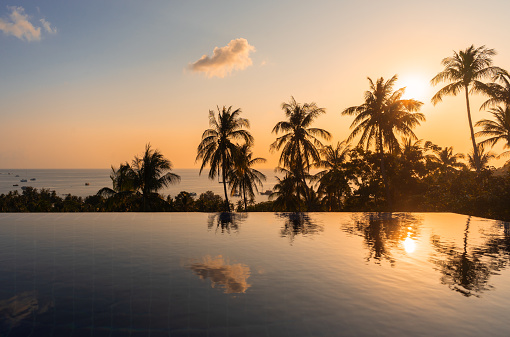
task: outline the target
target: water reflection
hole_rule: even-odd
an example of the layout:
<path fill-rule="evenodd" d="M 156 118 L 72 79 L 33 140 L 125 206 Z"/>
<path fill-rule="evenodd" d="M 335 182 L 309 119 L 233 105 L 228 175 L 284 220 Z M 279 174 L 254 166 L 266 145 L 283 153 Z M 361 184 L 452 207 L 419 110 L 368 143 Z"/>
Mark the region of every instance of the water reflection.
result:
<path fill-rule="evenodd" d="M 296 235 L 308 235 L 315 234 L 324 230 L 323 226 L 319 224 L 311 218 L 308 213 L 277 213 L 276 216 L 284 219 L 284 225 L 281 230 L 280 233 L 282 237 L 288 237 L 292 243 Z"/>
<path fill-rule="evenodd" d="M 431 260 L 442 274 L 441 283 L 447 285 L 453 290 L 467 297 L 471 296 L 475 296 L 479 297 L 478 293 L 494 288 L 489 283 L 489 278 L 508 265 L 510 254 L 510 236 L 507 228 L 508 224 L 505 225 L 504 236 L 497 232 L 499 228 L 494 228 L 496 233 L 484 233 L 488 238 L 482 245 L 470 244 L 469 240 L 471 217 L 468 216 L 465 227 L 462 247 L 460 248 L 453 243 L 442 242 L 440 237 L 437 235 L 432 236 L 432 244 L 436 252 Z"/>
<path fill-rule="evenodd" d="M 225 233 L 230 234 L 232 230 L 232 232 L 237 232 L 239 229 L 239 224 L 243 222 L 247 217 L 247 213 L 228 213 L 224 212 L 220 213 L 209 215 L 208 220 L 208 229 L 210 230 L 215 229 L 216 234 L 219 230 L 222 234 Z"/>
<path fill-rule="evenodd" d="M 27 291 L 16 295 L 8 299 L 0 300 L 0 331 L 8 331 L 20 325 L 24 320 L 31 319 L 36 316 L 47 312 L 54 304 L 50 301 L 42 301 L 38 300 L 36 292 L 32 291 Z"/>
<path fill-rule="evenodd" d="M 374 259 L 377 264 L 383 260 L 387 260 L 393 267 L 395 263 L 395 259 L 392 254 L 392 249 L 402 250 L 402 248 L 408 253 L 412 253 L 416 248 L 416 241 L 418 229 L 422 220 L 416 216 L 406 213 L 363 213 L 361 214 L 353 214 L 352 219 L 349 223 L 342 225 L 345 231 L 353 235 L 358 235 L 364 238 L 364 244 L 369 252 L 367 257 L 367 261 Z"/>
<path fill-rule="evenodd" d="M 224 293 L 244 293 L 251 285 L 247 283 L 247 280 L 250 276 L 250 269 L 247 265 L 240 263 L 230 264 L 220 255 L 213 258 L 209 255 L 205 255 L 200 262 L 193 262 L 187 267 L 203 280 L 210 279 L 212 288 L 219 286 L 224 288 Z"/>

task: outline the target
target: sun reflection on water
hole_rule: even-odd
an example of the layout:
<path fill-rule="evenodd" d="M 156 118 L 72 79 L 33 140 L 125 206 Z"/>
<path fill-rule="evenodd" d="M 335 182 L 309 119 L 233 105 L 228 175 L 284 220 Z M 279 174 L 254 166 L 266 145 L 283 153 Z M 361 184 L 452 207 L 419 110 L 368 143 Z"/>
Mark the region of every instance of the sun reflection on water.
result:
<path fill-rule="evenodd" d="M 416 247 L 416 242 L 409 236 L 407 236 L 403 243 L 404 248 L 407 253 L 412 253 L 415 251 Z"/>

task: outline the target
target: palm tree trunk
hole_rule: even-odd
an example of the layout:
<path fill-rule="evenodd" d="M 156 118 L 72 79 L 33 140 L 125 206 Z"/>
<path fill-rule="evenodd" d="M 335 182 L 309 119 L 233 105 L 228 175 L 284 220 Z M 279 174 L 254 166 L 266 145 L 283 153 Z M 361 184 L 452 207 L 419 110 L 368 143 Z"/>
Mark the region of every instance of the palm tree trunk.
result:
<path fill-rule="evenodd" d="M 391 206 L 391 201 L 389 188 L 387 178 L 385 167 L 384 156 L 384 151 L 382 141 L 382 136 L 380 132 L 379 135 L 378 139 L 379 147 L 379 151 L 381 166 L 381 173 L 383 181 L 384 189 L 385 189 L 386 201 L 387 205 L 391 210 L 392 204 Z"/>
<path fill-rule="evenodd" d="M 470 129 L 471 137 L 473 148 L 473 156 L 475 164 L 476 171 L 479 172 L 480 170 L 480 160 L 474 134 L 474 131 L 472 123 L 468 93 L 468 87 L 464 85 L 465 89 L 465 93 L 467 109 L 468 120 Z"/>
<path fill-rule="evenodd" d="M 244 210 L 245 212 L 247 211 L 247 207 L 246 192 L 244 181 L 242 185 L 243 192 L 244 206 L 245 206 Z"/>
<path fill-rule="evenodd" d="M 225 210 L 226 212 L 230 212 L 229 203 L 227 192 L 226 183 L 226 172 L 225 163 L 223 160 L 222 169 L 222 176 L 223 184 L 225 199 Z"/>

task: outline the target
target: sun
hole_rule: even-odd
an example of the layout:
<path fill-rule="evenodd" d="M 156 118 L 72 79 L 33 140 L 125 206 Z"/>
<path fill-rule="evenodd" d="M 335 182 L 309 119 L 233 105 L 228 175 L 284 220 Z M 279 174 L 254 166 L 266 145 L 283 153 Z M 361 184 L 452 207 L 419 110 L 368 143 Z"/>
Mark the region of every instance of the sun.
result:
<path fill-rule="evenodd" d="M 415 99 L 424 103 L 430 99 L 430 88 L 429 81 L 424 76 L 414 75 L 407 75 L 399 78 L 397 88 L 404 87 L 406 88 L 403 96 L 401 97 L 404 99 Z"/>

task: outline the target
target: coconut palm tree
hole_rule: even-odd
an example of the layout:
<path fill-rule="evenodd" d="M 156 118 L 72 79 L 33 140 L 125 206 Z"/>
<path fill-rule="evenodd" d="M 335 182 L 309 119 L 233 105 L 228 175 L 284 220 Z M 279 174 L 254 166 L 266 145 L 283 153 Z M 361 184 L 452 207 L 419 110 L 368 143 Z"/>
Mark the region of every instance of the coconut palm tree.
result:
<path fill-rule="evenodd" d="M 492 108 L 490 112 L 493 116 L 495 120 L 490 120 L 484 119 L 477 122 L 475 126 L 483 127 L 482 131 L 477 132 L 475 136 L 480 137 L 490 137 L 479 143 L 482 147 L 489 145 L 492 147 L 498 142 L 503 141 L 505 149 L 510 148 L 510 105 L 505 105 L 504 108 L 500 106 L 496 108 Z M 502 153 L 500 156 L 505 156 L 510 154 L 510 150 Z"/>
<path fill-rule="evenodd" d="M 160 151 L 151 149 L 150 143 L 145 146 L 145 151 L 142 157 L 135 156 L 135 157 L 131 165 L 134 173 L 134 187 L 141 192 L 143 201 L 143 207 L 145 212 L 148 208 L 147 205 L 149 201 L 157 196 L 157 193 L 160 189 L 169 185 L 180 181 L 180 176 L 174 173 L 171 173 L 172 165 L 170 161 L 163 156 Z"/>
<path fill-rule="evenodd" d="M 489 151 L 490 152 L 485 152 L 484 148 L 479 143 L 478 146 L 478 153 L 480 160 L 480 168 L 483 169 L 487 169 L 489 166 L 489 161 L 495 158 L 496 158 L 496 156 L 493 152 Z M 476 169 L 473 152 L 469 152 L 467 156 L 468 167 L 471 169 Z"/>
<path fill-rule="evenodd" d="M 498 69 L 492 79 L 494 83 L 486 83 L 481 87 L 481 91 L 485 94 L 490 98 L 481 105 L 480 109 L 485 109 L 491 107 L 495 107 L 500 104 L 510 106 L 510 75 L 507 71 L 503 69 Z"/>
<path fill-rule="evenodd" d="M 403 87 L 393 92 L 393 87 L 398 78 L 396 74 L 392 78 L 386 81 L 381 77 L 374 83 L 369 77 L 370 90 L 365 92 L 365 99 L 364 103 L 358 106 L 353 106 L 342 111 L 342 115 L 354 115 L 355 118 L 351 125 L 352 131 L 348 138 L 349 141 L 361 134 L 359 145 L 364 147 L 368 150 L 373 144 L 380 157 L 380 164 L 381 173 L 385 187 L 387 202 L 390 202 L 389 193 L 389 188 L 386 175 L 384 161 L 384 149 L 387 148 L 390 152 L 395 153 L 399 152 L 400 146 L 395 133 L 414 139 L 418 139 L 412 130 L 426 119 L 422 113 L 417 112 L 423 103 L 413 99 L 402 99 L 405 89 Z"/>
<path fill-rule="evenodd" d="M 475 48 L 473 44 L 468 48 L 455 53 L 452 57 L 444 58 L 441 63 L 446 68 L 436 75 L 431 81 L 431 85 L 436 85 L 441 82 L 451 82 L 442 88 L 432 97 L 431 102 L 435 105 L 442 101 L 443 97 L 449 95 L 457 96 L 463 89 L 465 95 L 468 119 L 476 169 L 480 170 L 480 160 L 475 140 L 474 131 L 471 116 L 469 97 L 469 93 L 480 92 L 484 92 L 485 84 L 479 80 L 493 76 L 503 69 L 492 66 L 492 58 L 496 53 L 494 49 L 489 49 L 484 46 Z"/>
<path fill-rule="evenodd" d="M 278 165 L 292 172 L 296 177 L 296 182 L 300 182 L 305 187 L 304 197 L 308 206 L 310 197 L 308 185 L 306 183 L 306 177 L 311 166 L 320 160 L 320 154 L 319 149 L 323 146 L 318 137 L 328 140 L 331 138 L 331 134 L 327 131 L 323 129 L 310 127 L 316 118 L 325 112 L 325 108 L 320 108 L 314 103 L 297 103 L 293 96 L 289 103 L 285 102 L 281 106 L 285 113 L 287 120 L 281 121 L 276 124 L 271 133 L 284 134 L 279 137 L 270 145 L 270 150 L 273 151 L 282 149 Z"/>
<path fill-rule="evenodd" d="M 280 179 L 279 177 L 275 176 L 277 180 L 277 184 L 275 184 L 273 188 L 273 192 L 269 196 L 269 200 L 274 200 L 274 211 L 296 212 L 301 211 L 302 207 L 302 200 L 298 197 L 304 191 L 300 191 L 302 184 L 297 180 L 296 176 L 289 171 L 282 168 L 277 168 L 277 172 L 285 173 L 284 178 Z"/>
<path fill-rule="evenodd" d="M 213 110 L 209 110 L 209 124 L 211 128 L 204 131 L 201 142 L 198 146 L 196 160 L 203 160 L 200 169 L 200 175 L 206 165 L 210 165 L 209 176 L 210 179 L 215 179 L 217 176 L 221 176 L 225 198 L 225 209 L 228 213 L 230 207 L 227 192 L 227 179 L 228 173 L 233 164 L 233 159 L 238 148 L 237 142 L 241 141 L 250 146 L 253 142 L 253 138 L 249 132 L 242 128 L 249 128 L 249 120 L 239 117 L 241 109 L 232 110 L 232 106 L 226 108 L 225 106 L 221 109 L 217 107 L 218 112 L 217 119 Z"/>
<path fill-rule="evenodd" d="M 254 189 L 258 194 L 258 186 L 262 187 L 262 181 L 266 181 L 266 176 L 259 171 L 253 168 L 255 164 L 267 162 L 265 158 L 252 158 L 252 152 L 249 144 L 243 144 L 236 152 L 233 163 L 233 167 L 229 173 L 229 178 L 231 186 L 231 193 L 234 194 L 236 190 L 241 192 L 243 197 L 245 210 L 247 209 L 247 194 L 252 200 L 255 196 Z"/>
<path fill-rule="evenodd" d="M 134 179 L 135 177 L 134 172 L 128 162 L 120 165 L 117 170 L 113 165 L 111 168 L 110 178 L 112 181 L 113 188 L 104 187 L 97 192 L 97 194 L 108 198 L 117 195 L 123 195 L 132 194 L 134 191 Z"/>
<path fill-rule="evenodd" d="M 312 180 L 318 182 L 318 187 L 317 191 L 320 196 L 324 196 L 324 201 L 326 201 L 329 211 L 340 209 L 341 199 L 342 196 L 350 193 L 351 189 L 349 185 L 350 177 L 345 168 L 345 164 L 348 160 L 351 147 L 344 141 L 337 143 L 336 147 L 329 145 L 320 150 L 323 158 L 318 164 L 317 166 L 325 169 L 312 176 Z"/>
<path fill-rule="evenodd" d="M 459 160 L 464 158 L 464 155 L 459 153 L 453 154 L 453 147 L 448 147 L 444 148 L 438 147 L 433 147 L 433 154 L 427 155 L 427 159 L 435 166 L 440 173 L 447 174 L 455 172 L 459 169 L 465 168 L 466 164 L 459 162 Z"/>

